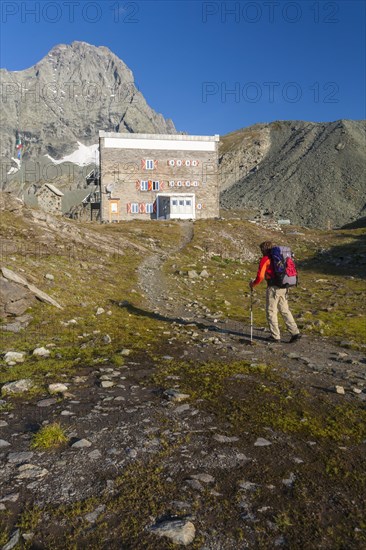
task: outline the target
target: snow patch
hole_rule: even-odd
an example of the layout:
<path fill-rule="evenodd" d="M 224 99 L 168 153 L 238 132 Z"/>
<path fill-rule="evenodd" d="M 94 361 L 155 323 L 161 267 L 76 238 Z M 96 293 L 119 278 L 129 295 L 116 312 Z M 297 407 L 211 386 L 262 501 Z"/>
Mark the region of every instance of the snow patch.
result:
<path fill-rule="evenodd" d="M 55 164 L 60 164 L 66 162 L 70 162 L 76 164 L 80 166 L 85 166 L 94 163 L 99 164 L 99 144 L 94 144 L 90 146 L 86 146 L 79 142 L 78 142 L 78 149 L 72 153 L 58 160 L 54 159 L 49 155 L 44 155 L 48 158 Z"/>
<path fill-rule="evenodd" d="M 11 160 L 16 163 L 17 167 L 11 167 L 7 173 L 7 175 L 9 175 L 17 173 L 19 171 L 21 164 L 21 163 L 20 159 L 15 158 L 11 157 Z"/>

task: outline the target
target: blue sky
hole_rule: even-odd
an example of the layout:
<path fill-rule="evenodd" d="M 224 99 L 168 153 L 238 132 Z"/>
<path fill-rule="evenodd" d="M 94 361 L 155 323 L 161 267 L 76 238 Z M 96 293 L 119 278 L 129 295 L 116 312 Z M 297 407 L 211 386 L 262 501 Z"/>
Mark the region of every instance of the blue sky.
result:
<path fill-rule="evenodd" d="M 2 0 L 1 5 L 1 67 L 10 70 L 20 70 L 35 65 L 54 45 L 79 40 L 99 46 L 107 46 L 127 64 L 134 73 L 136 83 L 150 105 L 165 116 L 172 118 L 178 130 L 194 134 L 224 134 L 255 123 L 282 120 L 332 121 L 342 118 L 365 119 L 365 2 L 361 0 L 332 1 L 314 0 L 286 1 L 278 0 L 248 1 L 160 1 Z"/>

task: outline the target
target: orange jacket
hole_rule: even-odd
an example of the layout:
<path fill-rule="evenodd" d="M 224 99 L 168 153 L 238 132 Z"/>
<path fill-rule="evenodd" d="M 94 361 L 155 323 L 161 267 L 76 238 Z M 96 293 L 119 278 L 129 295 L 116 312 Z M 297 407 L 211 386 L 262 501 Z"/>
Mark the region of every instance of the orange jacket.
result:
<path fill-rule="evenodd" d="M 260 284 L 265 278 L 268 284 L 270 280 L 274 278 L 274 274 L 273 269 L 271 262 L 270 256 L 264 255 L 260 261 L 258 270 L 256 278 L 251 286 L 254 287 Z"/>

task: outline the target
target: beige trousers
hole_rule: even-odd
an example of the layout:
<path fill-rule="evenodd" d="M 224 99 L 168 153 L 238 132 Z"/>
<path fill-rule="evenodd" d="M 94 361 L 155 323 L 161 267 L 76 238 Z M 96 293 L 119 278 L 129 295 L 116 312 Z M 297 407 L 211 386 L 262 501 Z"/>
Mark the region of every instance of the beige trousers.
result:
<path fill-rule="evenodd" d="M 289 309 L 287 297 L 287 289 L 274 286 L 267 287 L 266 298 L 266 315 L 272 337 L 276 339 L 280 339 L 280 332 L 278 322 L 278 309 L 289 332 L 293 335 L 298 334 L 299 330 Z"/>

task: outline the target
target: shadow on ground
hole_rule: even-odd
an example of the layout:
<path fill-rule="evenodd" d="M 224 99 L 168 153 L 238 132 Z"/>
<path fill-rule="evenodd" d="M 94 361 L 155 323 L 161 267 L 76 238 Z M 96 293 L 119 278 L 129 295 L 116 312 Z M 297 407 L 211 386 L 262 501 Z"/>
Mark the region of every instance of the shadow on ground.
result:
<path fill-rule="evenodd" d="M 152 319 L 169 323 L 175 323 L 184 326 L 194 326 L 198 329 L 202 330 L 206 330 L 220 334 L 238 336 L 243 339 L 241 343 L 251 344 L 250 333 L 250 328 L 241 326 L 242 330 L 237 330 L 229 328 L 224 328 L 216 325 L 208 324 L 201 320 L 192 320 L 175 317 L 169 317 L 159 313 L 146 310 L 137 307 L 127 301 L 119 302 L 111 299 L 111 303 L 116 306 L 124 308 L 131 314 L 138 316 L 147 317 Z M 253 339 L 256 340 L 265 342 L 269 339 L 260 334 L 258 329 L 253 329 Z"/>
<path fill-rule="evenodd" d="M 349 242 L 344 242 L 319 252 L 311 258 L 302 262 L 298 262 L 302 270 L 321 272 L 330 275 L 351 275 L 360 278 L 366 278 L 366 233 L 354 234 L 345 231 L 337 234 L 337 238 L 343 241 L 347 240 Z"/>

